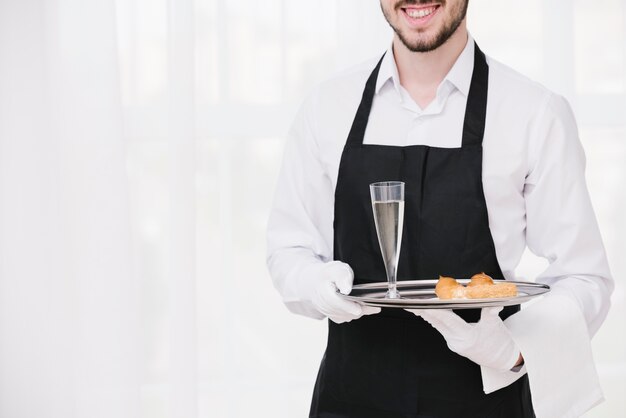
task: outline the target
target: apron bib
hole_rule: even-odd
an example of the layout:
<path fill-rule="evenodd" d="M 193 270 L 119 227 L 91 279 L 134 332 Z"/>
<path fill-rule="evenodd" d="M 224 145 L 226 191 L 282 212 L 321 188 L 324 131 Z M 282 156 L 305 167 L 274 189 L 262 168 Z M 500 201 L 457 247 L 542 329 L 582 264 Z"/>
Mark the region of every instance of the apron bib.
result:
<path fill-rule="evenodd" d="M 355 272 L 355 284 L 386 281 L 386 274 L 376 233 L 369 191 L 370 182 L 405 181 L 405 211 L 402 241 L 397 280 L 436 279 L 440 274 L 464 279 L 483 271 L 496 279 L 503 279 L 489 227 L 487 209 L 482 186 L 482 147 L 487 103 L 488 67 L 484 55 L 476 44 L 473 74 L 466 107 L 461 148 L 441 148 L 419 145 L 401 147 L 363 144 L 382 58 L 369 77 L 341 157 L 335 196 L 334 239 L 334 258 L 350 265 Z M 425 321 L 402 309 L 383 309 L 380 313 L 342 324 L 330 321 L 327 348 L 317 377 L 310 414 L 313 418 L 428 418 L 521 418 L 534 417 L 527 377 L 523 377 L 507 387 L 488 395 L 483 394 L 480 367 L 471 361 L 449 350 L 443 337 Z M 456 310 L 468 322 L 477 322 L 481 310 Z M 500 314 L 503 319 L 518 311 L 519 306 L 505 308 Z"/>

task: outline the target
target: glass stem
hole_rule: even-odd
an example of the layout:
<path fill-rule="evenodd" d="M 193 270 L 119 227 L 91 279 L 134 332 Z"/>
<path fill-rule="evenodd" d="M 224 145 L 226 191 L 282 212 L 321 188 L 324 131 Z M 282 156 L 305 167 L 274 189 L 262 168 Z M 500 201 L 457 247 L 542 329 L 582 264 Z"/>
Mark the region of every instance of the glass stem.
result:
<path fill-rule="evenodd" d="M 396 280 L 397 270 L 392 268 L 391 271 L 388 271 L 388 287 L 387 298 L 393 298 L 391 299 L 399 298 L 399 295 L 397 291 Z"/>

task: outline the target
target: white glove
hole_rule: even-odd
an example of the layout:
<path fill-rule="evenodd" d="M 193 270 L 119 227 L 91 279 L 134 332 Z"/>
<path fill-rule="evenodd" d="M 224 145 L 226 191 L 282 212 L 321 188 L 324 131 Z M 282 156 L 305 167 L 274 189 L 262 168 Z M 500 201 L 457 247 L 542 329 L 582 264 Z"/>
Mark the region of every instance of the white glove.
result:
<path fill-rule="evenodd" d="M 346 295 L 350 293 L 352 289 L 354 274 L 349 265 L 339 261 L 334 261 L 320 265 L 320 269 L 314 269 L 313 275 L 317 276 L 309 279 L 314 282 L 311 291 L 310 299 L 315 308 L 321 313 L 336 323 L 348 322 L 352 320 L 357 319 L 364 315 L 369 315 L 379 313 L 381 309 L 374 307 L 363 306 L 355 302 L 344 300 L 341 296 L 337 294 L 337 288 L 342 294 Z"/>
<path fill-rule="evenodd" d="M 445 339 L 450 350 L 471 360 L 481 366 L 503 371 L 507 371 L 513 368 L 519 359 L 520 351 L 511 336 L 498 314 L 503 307 L 482 308 L 480 321 L 476 323 L 469 323 L 450 310 L 411 310 L 407 310 L 421 317 L 441 333 Z"/>

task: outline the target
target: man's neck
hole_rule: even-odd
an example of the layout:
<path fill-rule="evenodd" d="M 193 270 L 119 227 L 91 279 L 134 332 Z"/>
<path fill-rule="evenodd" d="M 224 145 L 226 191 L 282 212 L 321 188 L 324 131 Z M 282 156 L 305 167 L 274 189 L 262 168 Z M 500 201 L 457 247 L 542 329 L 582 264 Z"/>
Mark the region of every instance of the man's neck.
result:
<path fill-rule="evenodd" d="M 395 36 L 393 42 L 394 55 L 401 84 L 423 110 L 436 96 L 437 88 L 448 73 L 467 44 L 468 37 L 465 20 L 453 34 L 443 45 L 433 51 L 421 53 L 411 51 Z"/>

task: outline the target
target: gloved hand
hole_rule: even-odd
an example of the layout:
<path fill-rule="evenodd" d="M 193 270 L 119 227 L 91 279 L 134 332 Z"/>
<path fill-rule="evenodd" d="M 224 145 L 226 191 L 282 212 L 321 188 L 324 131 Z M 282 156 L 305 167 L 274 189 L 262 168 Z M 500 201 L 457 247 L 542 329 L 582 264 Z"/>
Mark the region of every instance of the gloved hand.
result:
<path fill-rule="evenodd" d="M 479 365 L 502 371 L 506 371 L 512 369 L 519 359 L 520 351 L 511 336 L 498 314 L 503 307 L 494 308 L 482 308 L 480 321 L 476 323 L 468 323 L 451 310 L 411 310 L 407 310 L 421 317 L 441 333 L 445 339 L 450 350 L 473 361 Z"/>
<path fill-rule="evenodd" d="M 338 324 L 360 318 L 363 315 L 367 315 L 379 313 L 381 309 L 374 307 L 363 306 L 355 302 L 348 301 L 341 298 L 337 293 L 337 288 L 343 294 L 347 295 L 351 292 L 354 276 L 353 272 L 349 265 L 339 261 L 333 261 L 321 265 L 313 271 L 314 276 L 309 279 L 315 284 L 312 286 L 310 298 L 313 305 L 319 312 Z"/>

